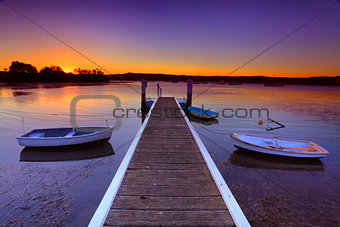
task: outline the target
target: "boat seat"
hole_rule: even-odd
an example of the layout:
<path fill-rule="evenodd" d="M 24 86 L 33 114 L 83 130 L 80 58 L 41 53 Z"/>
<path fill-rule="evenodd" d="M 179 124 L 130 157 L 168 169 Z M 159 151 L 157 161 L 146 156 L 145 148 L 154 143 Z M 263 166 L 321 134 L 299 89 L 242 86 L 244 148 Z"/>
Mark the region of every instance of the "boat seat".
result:
<path fill-rule="evenodd" d="M 43 132 L 36 132 L 29 135 L 30 138 L 44 137 L 45 133 Z"/>
<path fill-rule="evenodd" d="M 75 133 L 76 135 L 76 131 L 72 131 L 70 132 L 63 137 L 72 137 Z"/>

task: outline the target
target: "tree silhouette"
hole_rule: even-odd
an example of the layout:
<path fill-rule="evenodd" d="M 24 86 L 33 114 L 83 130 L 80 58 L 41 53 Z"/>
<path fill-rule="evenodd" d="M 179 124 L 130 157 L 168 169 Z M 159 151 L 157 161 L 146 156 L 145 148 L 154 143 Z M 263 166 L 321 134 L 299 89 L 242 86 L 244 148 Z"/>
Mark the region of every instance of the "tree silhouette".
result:
<path fill-rule="evenodd" d="M 43 81 L 60 82 L 65 80 L 65 73 L 62 69 L 62 68 L 58 66 L 53 66 L 53 65 L 49 67 L 47 67 L 47 66 L 41 69 L 39 73 L 40 77 L 40 80 Z"/>
<path fill-rule="evenodd" d="M 49 67 L 47 67 L 47 66 L 42 69 L 41 69 L 39 73 L 42 74 L 64 74 L 64 72 L 61 67 L 57 66 L 53 66 L 53 65 Z"/>
<path fill-rule="evenodd" d="M 22 73 L 33 74 L 37 73 L 37 71 L 36 67 L 35 67 L 30 64 L 23 63 L 18 61 L 13 61 L 10 67 L 9 68 L 9 72 L 16 73 Z"/>
<path fill-rule="evenodd" d="M 74 69 L 74 74 L 81 75 L 103 75 L 103 72 L 99 69 L 98 68 L 90 70 L 78 68 Z"/>
<path fill-rule="evenodd" d="M 95 72 L 92 74 L 102 75 L 105 73 L 101 70 L 97 68 L 98 69 L 91 70 Z"/>

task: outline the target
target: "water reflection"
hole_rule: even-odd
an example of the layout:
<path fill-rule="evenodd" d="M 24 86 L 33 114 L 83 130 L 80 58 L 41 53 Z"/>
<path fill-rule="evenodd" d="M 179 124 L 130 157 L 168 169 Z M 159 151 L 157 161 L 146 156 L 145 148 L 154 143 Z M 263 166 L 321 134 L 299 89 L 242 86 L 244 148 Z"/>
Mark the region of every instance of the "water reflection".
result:
<path fill-rule="evenodd" d="M 186 110 L 185 112 L 187 116 L 190 121 L 198 123 L 204 125 L 208 126 L 211 125 L 218 124 L 218 119 L 205 119 L 196 117 L 192 115 Z"/>
<path fill-rule="evenodd" d="M 97 84 L 106 85 L 110 83 L 105 82 L 99 83 L 101 82 L 91 83 L 93 82 L 89 82 L 87 83 L 2 83 L 0 84 L 0 88 L 9 88 L 14 90 L 17 89 L 45 89 L 62 88 L 75 87 L 86 86 L 90 86 L 99 85 Z"/>
<path fill-rule="evenodd" d="M 101 142 L 99 143 L 93 143 L 80 145 L 60 147 L 25 147 L 21 152 L 20 157 L 20 161 L 27 162 L 40 162 L 63 161 L 69 161 L 91 159 L 114 155 L 114 151 L 111 143 L 107 142 Z"/>
<path fill-rule="evenodd" d="M 13 91 L 12 96 L 13 94 L 13 97 L 21 96 L 25 95 L 29 95 L 33 92 L 29 92 L 17 91 Z"/>
<path fill-rule="evenodd" d="M 237 166 L 253 168 L 264 169 L 275 169 L 293 171 L 324 171 L 324 166 L 322 162 L 318 159 L 305 159 L 298 158 L 284 157 L 262 154 L 241 149 L 238 149 L 233 152 L 230 157 L 228 161 L 230 163 Z"/>

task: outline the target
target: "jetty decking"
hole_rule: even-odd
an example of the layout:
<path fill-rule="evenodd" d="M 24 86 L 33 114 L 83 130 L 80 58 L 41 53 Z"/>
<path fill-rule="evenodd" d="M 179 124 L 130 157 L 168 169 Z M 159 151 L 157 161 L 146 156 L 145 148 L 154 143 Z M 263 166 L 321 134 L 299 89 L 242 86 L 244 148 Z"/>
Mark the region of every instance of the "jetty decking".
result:
<path fill-rule="evenodd" d="M 236 201 L 228 205 L 225 200 L 234 199 L 230 191 L 230 195 L 221 195 L 221 190 L 217 186 L 216 179 L 209 169 L 192 132 L 175 99 L 171 97 L 160 97 L 154 105 L 143 130 L 136 137 L 141 136 L 135 145 L 134 151 L 130 158 L 125 164 L 129 164 L 122 173 L 116 173 L 125 178 L 116 181 L 115 185 L 111 185 L 103 199 L 102 203 L 110 204 L 109 210 L 105 211 L 98 208 L 90 224 L 91 225 L 117 226 L 126 225 L 132 226 L 141 225 L 164 226 L 203 226 L 232 226 L 242 224 L 242 226 L 249 225 Z M 237 206 L 232 216 L 228 207 Z M 111 202 L 103 201 L 108 199 L 110 189 L 112 194 Z M 105 218 L 100 224 L 98 221 L 98 214 Z M 227 187 L 224 181 L 220 185 Z M 234 220 L 238 216 L 243 220 Z M 107 212 L 105 216 L 99 213 Z"/>

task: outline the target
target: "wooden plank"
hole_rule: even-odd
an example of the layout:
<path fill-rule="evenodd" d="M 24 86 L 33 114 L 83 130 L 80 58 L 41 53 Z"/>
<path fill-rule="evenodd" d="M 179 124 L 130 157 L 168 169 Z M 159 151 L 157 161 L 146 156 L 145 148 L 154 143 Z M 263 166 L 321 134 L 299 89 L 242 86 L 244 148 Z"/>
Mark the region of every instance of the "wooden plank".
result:
<path fill-rule="evenodd" d="M 147 170 L 143 169 L 133 170 L 127 170 L 125 176 L 126 177 L 146 178 L 146 179 L 154 177 L 156 175 L 157 177 L 166 179 L 169 178 L 191 178 L 193 179 L 198 178 L 202 178 L 206 179 L 210 177 L 210 174 L 208 170 L 204 168 L 200 169 L 196 171 L 190 170 L 157 170 L 153 169 L 151 170 L 147 169 Z M 202 167 L 204 167 L 203 164 Z"/>
<path fill-rule="evenodd" d="M 165 148 L 161 149 L 157 148 L 152 147 L 154 148 L 148 148 L 147 151 L 150 152 L 161 152 L 159 153 L 168 152 L 182 152 L 184 151 L 179 148 L 180 147 L 170 148 Z M 145 149 L 137 148 L 135 152 L 140 152 L 144 153 L 145 151 Z M 197 152 L 198 154 L 198 151 L 194 149 L 192 150 L 187 150 L 184 152 Z"/>
<path fill-rule="evenodd" d="M 175 143 L 178 145 L 187 144 L 187 143 L 193 146 L 195 146 L 196 145 L 193 139 L 193 137 L 189 136 L 181 136 L 177 135 L 175 136 L 157 135 L 157 139 L 156 141 L 152 141 L 156 138 L 154 137 L 156 136 L 150 135 L 146 136 L 143 136 L 140 143 L 144 145 L 144 143 L 149 144 L 164 144 Z M 161 140 L 167 140 L 167 143 L 165 143 Z"/>
<path fill-rule="evenodd" d="M 173 170 L 180 170 L 184 169 L 191 170 L 199 170 L 202 168 L 202 164 L 196 163 L 187 163 L 183 164 L 169 163 L 164 163 L 146 162 L 131 162 L 131 163 L 128 169 L 130 170 L 135 169 L 155 169 L 160 170 L 164 169 Z"/>
<path fill-rule="evenodd" d="M 166 186 L 149 184 L 147 185 L 143 185 L 125 184 L 123 183 L 118 191 L 118 195 L 135 196 L 173 196 L 171 197 L 177 196 L 181 197 L 190 196 L 221 196 L 215 185 L 211 184 L 199 185 L 201 184 L 191 185 L 168 185 Z"/>
<path fill-rule="evenodd" d="M 129 225 L 134 226 L 142 225 L 159 226 L 203 226 L 233 226 L 234 223 L 202 156 L 190 130 L 174 99 L 170 98 L 159 98 L 152 112 L 147 125 L 140 139 L 115 199 L 104 225 L 111 226 Z M 160 114 L 164 114 L 164 108 L 176 110 L 176 117 L 159 117 Z"/>
<path fill-rule="evenodd" d="M 200 153 L 192 153 L 196 155 L 191 156 L 193 157 L 184 154 L 173 152 L 167 152 L 169 153 L 162 152 L 156 153 L 150 152 L 147 154 L 142 154 L 139 152 L 135 154 L 133 158 L 132 157 L 132 162 L 144 162 L 149 161 L 147 162 L 166 163 L 175 163 L 179 164 L 190 163 L 196 164 L 194 163 L 204 163 L 204 162 L 203 158 L 198 154 Z"/>
<path fill-rule="evenodd" d="M 117 196 L 114 204 L 111 209 L 129 209 L 140 210 L 144 209 L 157 210 L 225 210 L 225 205 L 223 201 L 219 196 L 201 197 L 166 197 L 144 196 Z"/>
<path fill-rule="evenodd" d="M 142 177 L 137 177 L 125 176 L 125 177 L 122 183 L 127 184 L 150 185 L 148 184 L 155 185 L 169 185 L 167 186 L 176 185 L 183 185 L 200 184 L 215 183 L 211 180 L 212 181 L 207 181 L 207 180 L 204 176 L 200 177 L 192 178 L 166 178 L 158 176 L 155 173 L 155 176 L 151 177 L 146 177 L 140 178 Z"/>
<path fill-rule="evenodd" d="M 185 151 L 190 150 L 196 151 L 198 152 L 197 148 L 189 142 L 188 143 L 176 144 L 156 144 L 148 143 L 142 144 L 139 148 L 144 150 L 155 149 L 161 150 L 168 149 L 175 149 L 177 148 L 181 150 L 181 151 Z"/>
<path fill-rule="evenodd" d="M 194 151 L 196 150 L 191 150 L 188 152 L 184 151 L 178 152 L 173 153 L 172 149 L 169 149 L 169 151 L 165 150 L 164 150 L 157 152 L 153 151 L 145 150 L 141 152 L 137 152 L 135 153 L 135 157 L 148 158 L 190 158 L 197 160 L 203 160 L 199 152 Z"/>
<path fill-rule="evenodd" d="M 161 226 L 235 226 L 229 214 L 225 210 L 217 211 L 174 211 L 140 210 L 123 210 L 111 209 L 105 223 L 106 226 Z"/>
<path fill-rule="evenodd" d="M 174 143 L 185 144 L 187 142 L 191 142 L 189 141 L 193 138 L 189 136 L 184 136 L 174 135 L 172 136 L 160 134 L 161 135 L 157 135 L 157 138 L 159 142 L 157 143 L 157 141 L 151 143 L 156 144 L 158 144 L 158 143 L 163 144 L 165 144 L 159 141 L 161 140 L 167 140 L 169 144 L 170 143 Z M 150 143 L 149 141 L 154 139 L 155 137 L 155 135 L 147 135 L 149 136 L 144 136 L 142 142 L 145 142 Z M 190 144 L 194 145 L 193 143 Z"/>

